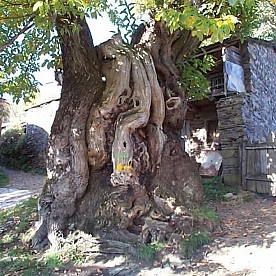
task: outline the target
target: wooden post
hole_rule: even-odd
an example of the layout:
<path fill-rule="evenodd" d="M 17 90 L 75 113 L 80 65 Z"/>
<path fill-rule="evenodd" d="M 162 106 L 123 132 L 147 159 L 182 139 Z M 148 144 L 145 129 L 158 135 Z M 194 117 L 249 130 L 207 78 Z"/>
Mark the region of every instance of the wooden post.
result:
<path fill-rule="evenodd" d="M 241 182 L 241 186 L 243 190 L 247 190 L 246 173 L 247 175 L 247 161 L 246 163 L 247 157 L 246 146 L 246 142 L 242 142 L 240 145 L 240 170 Z"/>

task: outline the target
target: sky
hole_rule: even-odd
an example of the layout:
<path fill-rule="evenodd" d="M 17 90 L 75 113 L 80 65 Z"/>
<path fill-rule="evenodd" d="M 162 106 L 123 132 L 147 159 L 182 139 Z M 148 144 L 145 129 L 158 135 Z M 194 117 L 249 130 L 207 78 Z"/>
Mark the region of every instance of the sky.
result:
<path fill-rule="evenodd" d="M 112 30 L 116 32 L 117 28 L 110 22 L 107 15 L 103 15 L 103 17 L 99 17 L 97 20 L 93 19 L 88 19 L 87 21 L 91 31 L 94 43 L 94 45 L 97 45 L 111 38 L 114 33 Z M 46 88 L 50 86 L 52 90 L 54 88 L 53 87 L 52 83 L 55 82 L 54 77 L 54 69 L 50 69 L 50 70 L 45 67 L 40 69 L 42 70 L 41 71 L 35 74 L 37 80 L 44 86 L 40 88 L 42 91 L 49 88 Z M 57 87 L 58 90 L 61 87 Z"/>

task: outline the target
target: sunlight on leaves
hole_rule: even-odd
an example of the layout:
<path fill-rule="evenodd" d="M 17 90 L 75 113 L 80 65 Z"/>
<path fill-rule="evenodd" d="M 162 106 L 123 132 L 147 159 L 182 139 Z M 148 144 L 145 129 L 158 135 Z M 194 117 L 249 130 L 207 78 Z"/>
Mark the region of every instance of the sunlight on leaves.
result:
<path fill-rule="evenodd" d="M 43 6 L 43 2 L 41 1 L 39 1 L 35 3 L 33 7 L 33 11 L 37 11 L 35 10 L 39 9 L 39 7 Z"/>

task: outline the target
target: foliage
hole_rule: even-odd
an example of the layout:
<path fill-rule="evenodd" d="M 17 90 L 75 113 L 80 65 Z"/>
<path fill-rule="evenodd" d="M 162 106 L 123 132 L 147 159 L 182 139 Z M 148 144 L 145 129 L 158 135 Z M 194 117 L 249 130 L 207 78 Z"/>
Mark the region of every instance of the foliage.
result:
<path fill-rule="evenodd" d="M 164 1 L 159 7 L 156 16 L 156 20 L 164 20 L 167 24 L 171 32 L 175 31 L 178 29 L 190 29 L 193 36 L 197 36 L 200 41 L 210 37 L 213 43 L 217 41 L 222 42 L 224 38 L 228 37 L 233 33 L 237 36 L 239 36 L 247 33 L 247 31 L 251 26 L 252 17 L 255 13 L 255 0 L 230 0 L 222 2 L 214 1 L 205 1 L 199 6 L 191 4 L 193 2 Z"/>
<path fill-rule="evenodd" d="M 40 70 L 40 63 L 41 59 L 45 60 L 42 65 L 48 68 L 62 67 L 59 37 L 55 29 L 55 21 L 57 14 L 61 16 L 69 14 L 73 17 L 83 18 L 88 16 L 96 18 L 104 11 L 108 11 L 112 21 L 118 25 L 119 30 L 126 29 L 125 36 L 127 40 L 129 35 L 137 26 L 136 19 L 134 15 L 134 5 L 130 1 L 124 0 L 109 1 L 103 0 L 65 0 L 61 1 L 53 0 L 44 1 L 32 0 L 16 0 L 12 1 L 1 1 L 0 6 L 0 56 L 0 93 L 10 93 L 17 102 L 21 97 L 27 101 L 34 97 L 39 84 L 33 74 Z M 186 1 L 156 0 L 145 0 L 143 1 L 136 1 L 136 5 L 140 7 L 135 9 L 141 13 L 149 11 L 156 16 L 157 20 L 163 20 L 168 25 L 171 32 L 184 28 L 192 30 L 192 36 L 196 36 L 201 40 L 210 37 L 213 42 L 220 41 L 234 33 L 238 37 L 251 27 L 252 17 L 256 14 L 254 0 L 203 1 L 199 6 L 194 2 Z M 66 23 L 71 29 L 78 30 L 79 26 L 72 21 Z M 64 34 L 68 32 L 68 27 L 64 27 L 59 33 Z"/>
<path fill-rule="evenodd" d="M 198 100 L 206 98 L 208 96 L 210 84 L 205 75 L 211 70 L 215 63 L 213 56 L 205 54 L 202 58 L 196 57 L 195 55 L 191 55 L 188 59 L 184 59 L 177 65 L 181 73 L 181 78 L 179 84 L 183 87 L 186 92 L 189 99 L 196 99 Z"/>
<path fill-rule="evenodd" d="M 24 132 L 23 128 L 19 127 L 15 127 L 8 130 L 2 134 L 0 141 L 1 141 L 0 146 L 0 164 L 4 165 L 4 166 L 17 169 L 34 174 L 46 175 L 46 169 L 32 168 L 29 162 L 30 161 L 26 153 L 27 142 L 26 139 L 26 135 Z"/>
<path fill-rule="evenodd" d="M 253 37 L 256 37 L 262 39 L 271 40 L 275 40 L 276 38 L 276 2 L 274 2 L 267 0 L 258 0 L 257 3 L 258 10 L 257 14 L 256 23 L 256 29 L 255 27 L 250 35 Z"/>
<path fill-rule="evenodd" d="M 46 32 L 46 26 L 44 26 L 45 30 L 34 28 L 34 22 L 37 21 L 35 14 L 32 9 L 32 1 L 28 2 L 24 1 L 14 1 L 14 6 L 9 2 L 2 1 L 0 5 L 0 41 L 4 43 L 0 47 L 1 51 L 0 72 L 0 88 L 1 94 L 7 93 L 12 95 L 14 99 L 18 101 L 21 98 L 25 98 L 26 101 L 34 97 L 37 90 L 38 83 L 35 78 L 33 73 L 39 71 L 40 67 L 40 57 L 44 54 L 48 53 L 51 48 L 52 50 L 55 43 L 55 41 L 49 29 Z M 26 30 L 24 37 L 18 35 L 23 31 L 22 30 Z M 11 40 L 14 42 L 10 44 Z"/>
<path fill-rule="evenodd" d="M 0 153 L 0 161 L 2 165 L 9 167 L 19 168 L 23 166 L 24 166 L 26 160 L 25 159 L 24 154 L 25 142 L 26 142 L 25 138 L 25 134 L 22 128 L 20 127 L 15 127 L 8 130 L 1 136 Z"/>
<path fill-rule="evenodd" d="M 37 199 L 31 198 L 12 208 L 0 211 L 0 264 L 1 275 L 20 275 L 38 275 L 51 275 L 51 270 L 61 267 L 61 263 L 55 254 L 48 253 L 43 255 L 33 252 L 23 243 L 26 233 L 34 223 L 37 218 Z"/>
<path fill-rule="evenodd" d="M 111 9 L 109 7 L 108 11 L 109 17 L 112 23 L 113 23 L 118 27 L 118 31 L 117 32 L 121 34 L 127 44 L 131 42 L 131 34 L 138 28 L 137 21 L 134 10 L 135 8 L 135 4 L 133 3 L 129 3 L 125 0 L 120 0 L 117 6 L 116 6 Z"/>
<path fill-rule="evenodd" d="M 164 247 L 164 244 L 155 242 L 157 243 L 146 244 L 142 245 L 138 248 L 138 258 L 147 260 L 152 261 L 153 261 L 155 257 L 157 252 L 161 251 Z"/>
<path fill-rule="evenodd" d="M 211 242 L 211 238 L 210 237 L 206 232 L 194 231 L 187 235 L 186 235 L 185 239 L 182 242 L 180 246 L 181 249 L 183 253 L 186 257 L 190 257 L 195 251 L 197 249 Z"/>
<path fill-rule="evenodd" d="M 16 0 L 12 1 L 1 1 L 0 6 L 0 80 L 0 94 L 8 93 L 12 95 L 14 100 L 18 102 L 21 97 L 26 101 L 33 99 L 38 91 L 38 82 L 35 78 L 34 73 L 39 71 L 41 59 L 46 59 L 42 66 L 49 68 L 60 67 L 60 50 L 58 37 L 55 28 L 55 18 L 57 13 L 62 14 L 70 13 L 84 18 L 85 15 L 90 15 L 96 18 L 106 6 L 105 0 L 101 1 L 86 0 L 80 1 L 74 1 L 70 0 L 64 1 L 49 0 L 51 1 L 23 0 Z"/>
<path fill-rule="evenodd" d="M 205 207 L 204 205 L 197 208 L 191 210 L 193 214 L 197 215 L 197 216 L 211 220 L 213 222 L 219 222 L 220 220 L 218 216 L 214 211 L 210 209 L 206 206 Z"/>
<path fill-rule="evenodd" d="M 22 128 L 18 127 L 15 127 L 8 130 L 1 136 L 0 153 L 0 161 L 2 165 L 9 167 L 19 168 L 21 166 L 25 163 L 24 154 L 24 149 L 26 140 L 25 138 L 25 134 Z"/>
<path fill-rule="evenodd" d="M 223 183 L 221 178 L 219 177 L 216 177 L 212 178 L 204 179 L 203 184 L 203 188 L 206 200 L 209 201 L 215 200 L 216 201 L 224 201 L 228 200 L 223 196 L 228 193 L 232 193 L 235 195 L 239 193 L 239 191 L 237 188 L 228 186 Z"/>
<path fill-rule="evenodd" d="M 9 179 L 5 173 L 1 170 L 0 171 L 0 188 L 5 186 L 9 183 Z"/>

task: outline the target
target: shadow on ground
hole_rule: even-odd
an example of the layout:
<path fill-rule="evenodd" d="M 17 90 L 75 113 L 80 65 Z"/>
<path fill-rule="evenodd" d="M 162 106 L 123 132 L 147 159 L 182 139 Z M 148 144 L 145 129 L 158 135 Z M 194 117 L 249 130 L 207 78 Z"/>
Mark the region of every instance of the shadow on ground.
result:
<path fill-rule="evenodd" d="M 276 252 L 276 205 L 273 198 L 261 196 L 257 196 L 249 202 L 232 201 L 225 203 L 210 203 L 210 207 L 217 212 L 222 221 L 222 226 L 214 234 L 214 239 L 212 243 L 203 247 L 190 259 L 185 258 L 179 251 L 167 249 L 153 262 L 134 259 L 129 256 L 115 255 L 97 255 L 92 262 L 77 267 L 69 266 L 61 271 L 57 271 L 54 275 L 81 275 L 98 276 L 102 275 L 133 276 L 165 276 L 174 275 L 201 276 L 205 275 L 222 276 L 243 276 L 247 275 L 254 276 L 276 276 L 276 264 L 275 260 Z"/>

